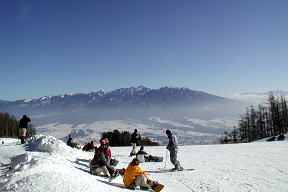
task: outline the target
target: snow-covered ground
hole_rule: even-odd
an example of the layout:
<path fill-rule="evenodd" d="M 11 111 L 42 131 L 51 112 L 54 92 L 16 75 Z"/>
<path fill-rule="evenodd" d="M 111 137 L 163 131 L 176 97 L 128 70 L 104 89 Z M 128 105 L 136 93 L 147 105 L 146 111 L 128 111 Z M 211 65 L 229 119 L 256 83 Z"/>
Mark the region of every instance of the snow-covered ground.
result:
<path fill-rule="evenodd" d="M 238 118 L 228 117 L 214 118 L 207 120 L 188 117 L 183 117 L 183 120 L 155 117 L 151 117 L 146 121 L 138 122 L 130 119 L 122 120 L 96 121 L 91 123 L 73 124 L 57 122 L 36 126 L 37 133 L 45 135 L 50 135 L 65 141 L 70 134 L 76 142 L 85 143 L 92 141 L 98 141 L 101 137 L 102 133 L 115 130 L 121 131 L 129 131 L 131 134 L 136 128 L 142 137 L 148 137 L 152 140 L 164 145 L 167 140 L 165 133 L 165 129 L 170 129 L 177 137 L 181 145 L 202 144 L 212 144 L 217 143 L 224 131 L 231 130 L 238 124 Z M 35 119 L 33 115 L 32 119 Z"/>
<path fill-rule="evenodd" d="M 150 172 L 150 178 L 156 180 L 165 185 L 163 192 L 191 192 L 189 191 L 201 192 L 286 192 L 288 188 L 288 141 L 266 142 L 258 142 L 246 144 L 210 145 L 179 146 L 179 157 L 178 157 L 184 168 L 193 168 L 196 170 L 190 171 L 159 173 L 159 168 L 171 168 L 172 165 L 166 157 L 166 151 L 165 146 L 151 147 L 145 147 L 145 151 L 153 155 L 164 156 L 164 161 L 160 163 L 152 162 L 139 164 L 141 168 Z M 122 177 L 120 176 L 110 183 L 105 178 L 92 175 L 88 172 L 88 160 L 93 157 L 93 153 L 70 148 L 66 144 L 52 136 L 38 135 L 29 140 L 27 144 L 21 145 L 19 140 L 13 139 L 0 139 L 0 161 L 1 165 L 0 174 L 0 191 L 32 192 L 51 191 L 55 192 L 104 191 L 119 192 L 132 191 L 123 187 L 122 182 Z M 130 147 L 111 147 L 112 155 L 120 161 L 116 168 L 126 168 L 132 159 L 128 155 L 131 149 Z"/>

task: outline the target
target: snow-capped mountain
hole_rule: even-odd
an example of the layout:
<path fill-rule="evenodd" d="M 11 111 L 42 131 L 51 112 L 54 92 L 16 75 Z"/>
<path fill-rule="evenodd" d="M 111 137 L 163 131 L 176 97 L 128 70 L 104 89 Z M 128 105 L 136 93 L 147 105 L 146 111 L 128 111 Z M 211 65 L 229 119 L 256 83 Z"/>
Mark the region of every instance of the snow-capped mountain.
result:
<path fill-rule="evenodd" d="M 77 107 L 99 107 L 104 108 L 126 106 L 140 107 L 163 106 L 195 104 L 217 102 L 228 102 L 228 99 L 203 92 L 191 90 L 186 88 L 181 88 L 163 87 L 159 89 L 150 89 L 143 86 L 138 86 L 140 87 L 123 88 L 111 91 L 105 91 L 101 90 L 96 92 L 92 92 L 87 94 L 82 93 L 72 94 L 66 94 L 54 96 L 49 96 L 43 97 L 36 99 L 29 99 L 19 100 L 12 102 L 3 101 L 0 103 L 1 111 L 9 109 L 18 108 L 40 108 Z"/>
<path fill-rule="evenodd" d="M 31 117 L 32 123 L 36 128 L 38 133 L 51 135 L 61 139 L 67 137 L 70 133 L 78 142 L 84 142 L 101 137 L 102 131 L 111 131 L 115 130 L 132 132 L 136 127 L 144 137 L 148 137 L 160 143 L 165 142 L 166 137 L 163 137 L 163 130 L 170 129 L 177 136 L 181 145 L 187 144 L 212 143 L 216 143 L 221 134 L 228 129 L 232 129 L 237 122 L 236 118 L 243 109 L 239 106 L 244 104 L 239 102 L 203 92 L 191 90 L 186 88 L 168 87 L 163 87 L 159 89 L 151 89 L 141 86 L 137 87 L 125 88 L 110 91 L 100 91 L 88 93 L 66 94 L 55 96 L 48 96 L 35 99 L 29 99 L 14 101 L 4 101 L 0 103 L 0 112 L 7 112 L 19 119 L 25 114 Z M 243 112 L 246 106 L 244 105 Z"/>

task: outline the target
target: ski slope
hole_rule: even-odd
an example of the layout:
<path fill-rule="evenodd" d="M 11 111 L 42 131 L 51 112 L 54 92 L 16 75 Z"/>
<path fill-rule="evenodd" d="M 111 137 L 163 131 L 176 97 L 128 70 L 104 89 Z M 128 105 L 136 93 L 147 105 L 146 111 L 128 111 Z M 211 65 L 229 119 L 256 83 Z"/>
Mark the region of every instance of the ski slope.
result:
<path fill-rule="evenodd" d="M 159 173 L 159 168 L 172 168 L 172 165 L 166 157 L 166 151 L 165 146 L 153 147 L 145 147 L 146 152 L 153 155 L 164 156 L 164 162 L 157 162 L 140 163 L 141 168 L 150 172 L 150 178 L 156 180 L 165 185 L 163 192 L 233 192 L 287 192 L 288 186 L 288 140 L 276 142 L 258 142 L 246 144 L 210 145 L 180 146 L 179 151 L 178 158 L 184 168 L 193 168 L 196 170 L 190 171 Z M 0 161 L 1 165 L 0 174 L 0 191 L 15 192 L 39 192 L 43 191 L 64 192 L 95 191 L 99 192 L 106 191 L 117 192 L 132 191 L 123 187 L 122 182 L 122 177 L 120 176 L 110 183 L 105 178 L 97 176 L 91 175 L 88 170 L 88 160 L 93 158 L 93 153 L 70 148 L 63 142 L 51 136 L 38 135 L 30 139 L 26 145 L 20 145 L 20 141 L 15 139 L 0 139 Z M 112 155 L 120 161 L 116 168 L 126 168 L 133 157 L 128 157 L 131 147 L 111 147 Z M 3 140 L 5 144 L 1 144 Z"/>

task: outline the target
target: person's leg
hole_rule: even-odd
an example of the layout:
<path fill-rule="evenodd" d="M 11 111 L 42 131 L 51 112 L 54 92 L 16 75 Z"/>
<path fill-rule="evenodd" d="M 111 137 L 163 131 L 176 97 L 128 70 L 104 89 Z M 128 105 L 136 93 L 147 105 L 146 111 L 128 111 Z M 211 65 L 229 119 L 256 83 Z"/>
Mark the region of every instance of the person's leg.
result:
<path fill-rule="evenodd" d="M 181 167 L 180 163 L 177 159 L 177 150 L 170 150 L 170 159 L 171 163 L 175 166 L 175 169 L 180 169 Z"/>
<path fill-rule="evenodd" d="M 134 182 L 134 183 L 137 188 L 142 187 L 148 187 L 147 182 L 147 178 L 144 174 L 140 174 L 142 175 L 137 176 Z"/>
<path fill-rule="evenodd" d="M 25 135 L 25 130 L 27 129 L 23 128 L 20 128 L 19 131 L 19 137 L 21 141 L 22 144 L 25 143 L 24 137 Z"/>
<path fill-rule="evenodd" d="M 26 143 L 25 141 L 26 135 L 26 133 L 27 131 L 25 127 L 23 130 L 23 142 Z"/>
<path fill-rule="evenodd" d="M 104 176 L 108 176 L 108 171 L 106 167 L 107 166 L 102 166 L 100 167 L 99 167 L 95 169 L 93 169 L 91 173 L 96 175 L 100 175 L 103 171 Z"/>
<path fill-rule="evenodd" d="M 24 136 L 20 136 L 21 144 L 25 143 L 24 142 Z"/>
<path fill-rule="evenodd" d="M 136 143 L 131 143 L 132 147 L 132 149 L 130 153 L 130 155 L 135 155 L 136 153 Z"/>
<path fill-rule="evenodd" d="M 111 179 L 112 178 L 117 177 L 119 174 L 115 168 L 111 166 L 107 165 L 104 166 L 107 168 L 107 169 L 109 173 Z"/>

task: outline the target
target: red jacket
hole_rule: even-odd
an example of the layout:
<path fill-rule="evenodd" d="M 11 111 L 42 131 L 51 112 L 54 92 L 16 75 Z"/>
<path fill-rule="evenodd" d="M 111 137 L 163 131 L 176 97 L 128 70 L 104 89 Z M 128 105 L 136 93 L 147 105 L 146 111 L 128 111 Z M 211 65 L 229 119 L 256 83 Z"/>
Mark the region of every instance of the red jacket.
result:
<path fill-rule="evenodd" d="M 102 149 L 103 151 L 104 149 L 104 153 L 110 158 L 111 158 L 111 152 L 109 148 L 107 148 L 105 149 L 100 146 L 101 147 L 95 148 L 94 158 L 95 157 L 96 157 Z"/>

